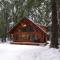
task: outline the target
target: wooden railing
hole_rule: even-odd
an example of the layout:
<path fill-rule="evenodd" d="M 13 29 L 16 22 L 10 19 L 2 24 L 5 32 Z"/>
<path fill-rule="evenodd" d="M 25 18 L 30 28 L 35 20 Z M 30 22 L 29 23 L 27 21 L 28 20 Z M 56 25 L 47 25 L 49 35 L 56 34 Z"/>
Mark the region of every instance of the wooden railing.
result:
<path fill-rule="evenodd" d="M 26 40 L 32 40 L 36 39 L 34 40 L 40 39 L 41 35 L 41 32 L 21 32 L 19 33 L 15 33 L 14 35 L 14 39 L 17 40 L 23 40 L 21 41 Z"/>
<path fill-rule="evenodd" d="M 13 34 L 24 34 L 22 35 L 26 34 L 30 34 L 39 35 L 43 34 L 40 32 L 18 32 Z"/>

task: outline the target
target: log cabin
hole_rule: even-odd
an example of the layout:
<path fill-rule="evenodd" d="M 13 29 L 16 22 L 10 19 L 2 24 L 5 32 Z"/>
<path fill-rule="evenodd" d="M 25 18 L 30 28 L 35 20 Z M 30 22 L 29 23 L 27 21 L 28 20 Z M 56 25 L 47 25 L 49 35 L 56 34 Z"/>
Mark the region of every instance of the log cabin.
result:
<path fill-rule="evenodd" d="M 10 38 L 10 39 L 12 42 L 13 43 L 22 44 L 26 44 L 39 43 L 43 43 L 47 41 L 47 27 L 37 23 L 35 23 L 31 20 L 27 18 L 23 18 L 22 20 L 11 29 L 8 31 Z"/>

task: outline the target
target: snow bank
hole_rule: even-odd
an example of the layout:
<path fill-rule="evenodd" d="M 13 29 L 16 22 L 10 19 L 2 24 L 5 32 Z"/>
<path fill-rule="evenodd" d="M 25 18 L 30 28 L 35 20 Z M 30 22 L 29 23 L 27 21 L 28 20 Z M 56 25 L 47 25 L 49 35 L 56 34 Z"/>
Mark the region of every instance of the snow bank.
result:
<path fill-rule="evenodd" d="M 49 48 L 49 46 L 39 46 L 25 45 L 16 45 L 8 44 L 4 43 L 6 44 L 0 44 L 0 60 L 60 60 L 60 49 L 57 49 Z"/>

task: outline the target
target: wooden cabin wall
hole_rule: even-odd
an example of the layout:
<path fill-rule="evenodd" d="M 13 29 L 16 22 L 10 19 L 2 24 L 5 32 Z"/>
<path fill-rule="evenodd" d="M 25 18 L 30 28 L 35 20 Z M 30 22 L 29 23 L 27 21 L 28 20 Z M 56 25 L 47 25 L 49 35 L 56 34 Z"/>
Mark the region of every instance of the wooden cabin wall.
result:
<path fill-rule="evenodd" d="M 34 42 L 33 40 L 29 39 L 23 39 L 25 38 L 21 39 L 20 38 L 19 36 L 21 35 L 24 35 L 24 32 L 22 32 L 22 34 L 18 32 L 17 33 L 15 32 L 13 40 L 15 42 Z M 42 40 L 42 36 L 41 31 L 39 35 L 39 31 L 36 35 L 38 36 L 38 40 L 35 41 L 36 42 L 42 42 L 43 38 Z M 29 36 L 30 33 L 32 35 L 34 33 L 30 32 L 32 33 L 26 32 Z"/>
<path fill-rule="evenodd" d="M 24 39 L 26 38 L 21 39 L 20 36 L 21 35 L 24 35 L 24 32 L 21 32 L 15 31 L 13 35 L 13 38 L 12 38 L 14 42 L 35 42 L 30 39 Z M 35 33 L 31 32 L 27 32 L 26 31 L 27 35 L 32 34 L 36 34 L 38 37 L 38 40 L 34 41 L 38 43 L 40 42 L 44 42 L 46 40 L 46 36 L 44 32 L 40 31 L 41 32 L 37 32 L 37 34 L 36 33 L 35 31 Z M 21 34 L 21 33 L 22 33 L 23 34 Z"/>
<path fill-rule="evenodd" d="M 34 41 L 30 39 L 26 39 L 22 38 L 20 40 L 20 36 L 19 38 L 20 34 L 14 34 L 12 40 L 15 42 L 35 42 L 40 43 L 41 41 L 41 43 L 46 41 L 46 34 L 45 36 L 42 32 L 42 34 L 37 34 L 38 38 L 39 39 Z"/>

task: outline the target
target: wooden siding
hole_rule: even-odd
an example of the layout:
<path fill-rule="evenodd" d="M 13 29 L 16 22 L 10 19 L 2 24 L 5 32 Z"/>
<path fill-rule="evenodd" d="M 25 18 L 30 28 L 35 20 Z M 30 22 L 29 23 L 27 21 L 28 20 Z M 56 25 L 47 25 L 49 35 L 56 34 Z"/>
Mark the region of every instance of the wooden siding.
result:
<path fill-rule="evenodd" d="M 19 32 L 21 33 L 18 32 L 13 34 L 13 38 L 12 38 L 14 42 L 40 42 L 38 43 L 43 42 L 44 42 L 44 34 L 41 32 Z"/>

